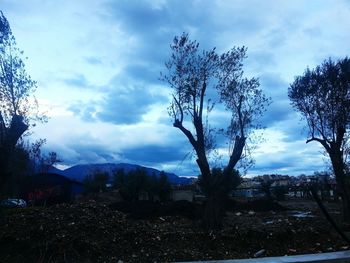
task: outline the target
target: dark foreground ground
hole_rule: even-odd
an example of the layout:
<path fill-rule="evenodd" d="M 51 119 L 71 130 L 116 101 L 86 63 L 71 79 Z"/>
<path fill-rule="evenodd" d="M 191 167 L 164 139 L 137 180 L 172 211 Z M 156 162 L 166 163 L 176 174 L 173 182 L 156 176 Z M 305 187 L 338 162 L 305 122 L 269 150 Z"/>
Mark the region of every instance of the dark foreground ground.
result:
<path fill-rule="evenodd" d="M 177 204 L 174 211 L 183 205 L 184 216 L 172 215 L 170 210 L 159 211 L 153 207 L 148 207 L 146 211 L 152 211 L 153 217 L 144 212 L 131 215 L 115 210 L 117 208 L 124 211 L 134 209 L 130 203 L 125 206 L 104 201 L 85 200 L 72 204 L 64 204 L 43 208 L 35 208 L 16 209 L 7 211 L 7 220 L 0 225 L 0 262 L 135 262 L 162 262 L 223 259 L 246 258 L 254 257 L 255 252 L 265 249 L 263 256 L 277 256 L 336 251 L 348 249 L 347 244 L 336 234 L 320 212 L 313 201 L 287 201 L 279 203 L 288 210 L 281 211 L 280 206 L 276 205 L 269 206 L 259 203 L 237 205 L 235 210 L 227 213 L 223 230 L 212 232 L 203 231 L 187 203 Z M 339 204 L 330 203 L 326 205 L 335 217 L 339 218 Z"/>

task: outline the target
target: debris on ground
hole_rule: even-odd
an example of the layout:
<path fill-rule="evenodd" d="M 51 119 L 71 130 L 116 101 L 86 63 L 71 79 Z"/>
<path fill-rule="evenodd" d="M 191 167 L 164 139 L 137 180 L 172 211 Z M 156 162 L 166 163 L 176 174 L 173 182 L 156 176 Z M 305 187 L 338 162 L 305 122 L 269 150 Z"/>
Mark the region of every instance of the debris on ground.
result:
<path fill-rule="evenodd" d="M 70 204 L 61 204 L 48 207 L 37 207 L 17 208 L 6 211 L 6 219 L 0 225 L 0 259 L 4 262 L 160 262 L 207 260 L 216 260 L 259 257 L 264 256 L 279 256 L 345 250 L 349 246 L 336 234 L 311 201 L 306 201 L 312 205 L 305 209 L 300 209 L 296 203 L 285 202 L 275 207 L 290 206 L 290 210 L 286 209 L 261 211 L 250 205 L 245 211 L 254 211 L 254 217 L 247 212 L 228 212 L 224 220 L 223 229 L 209 232 L 202 229 L 198 219 L 179 215 L 160 215 L 158 211 L 156 216 L 143 219 L 134 218 L 127 213 L 119 211 L 109 204 L 92 200 L 86 200 Z M 288 210 L 310 211 L 313 217 L 295 217 Z M 340 204 L 331 204 L 331 211 L 339 211 Z"/>

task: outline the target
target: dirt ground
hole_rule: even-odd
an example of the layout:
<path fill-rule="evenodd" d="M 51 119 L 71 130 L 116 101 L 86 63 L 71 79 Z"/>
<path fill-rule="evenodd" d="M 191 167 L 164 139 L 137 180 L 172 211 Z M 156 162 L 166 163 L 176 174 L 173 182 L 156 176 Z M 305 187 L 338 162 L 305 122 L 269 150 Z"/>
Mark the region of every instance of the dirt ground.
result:
<path fill-rule="evenodd" d="M 0 224 L 0 262 L 145 262 L 163 262 L 249 258 L 257 256 L 278 256 L 346 250 L 348 246 L 331 227 L 312 200 L 292 200 L 281 202 L 275 206 L 266 206 L 262 203 L 238 203 L 227 214 L 224 221 L 224 228 L 219 231 L 205 231 L 200 228 L 199 220 L 187 214 L 181 215 L 172 215 L 168 213 L 156 212 L 153 216 L 142 219 L 116 210 L 116 206 L 105 201 L 84 200 L 73 204 L 62 204 L 49 207 L 33 207 L 8 210 L 6 220 Z M 340 220 L 340 204 L 334 203 L 327 203 L 327 208 L 336 219 Z M 349 231 L 349 226 L 343 226 L 344 230 Z M 275 211 L 268 209 L 272 207 Z"/>

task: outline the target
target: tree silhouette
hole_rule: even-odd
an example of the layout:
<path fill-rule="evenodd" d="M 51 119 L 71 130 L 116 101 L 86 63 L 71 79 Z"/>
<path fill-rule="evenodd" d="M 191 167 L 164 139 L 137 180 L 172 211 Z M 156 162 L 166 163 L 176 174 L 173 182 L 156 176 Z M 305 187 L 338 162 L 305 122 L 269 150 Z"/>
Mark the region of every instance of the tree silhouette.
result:
<path fill-rule="evenodd" d="M 84 193 L 87 194 L 95 194 L 101 192 L 105 192 L 107 188 L 107 184 L 109 179 L 109 177 L 108 173 L 99 171 L 95 171 L 87 176 L 84 180 L 83 183 Z"/>
<path fill-rule="evenodd" d="M 166 82 L 173 90 L 173 99 L 169 109 L 169 113 L 173 120 L 173 126 L 177 128 L 187 137 L 195 152 L 197 159 L 197 163 L 201 173 L 201 187 L 207 199 L 204 222 L 209 228 L 219 226 L 221 222 L 221 210 L 216 208 L 222 204 L 222 198 L 227 195 L 228 189 L 222 186 L 229 185 L 235 167 L 242 157 L 250 131 L 257 127 L 256 121 L 263 113 L 270 101 L 259 88 L 259 81 L 255 78 L 248 79 L 243 77 L 242 62 L 245 57 L 246 47 L 239 48 L 235 47 L 229 51 L 220 55 L 216 51 L 216 49 L 200 51 L 198 42 L 189 40 L 188 35 L 184 33 L 180 37 L 175 37 L 171 46 L 172 53 L 170 59 L 166 64 L 167 73 L 161 75 L 162 80 Z M 216 146 L 216 142 L 214 130 L 210 125 L 208 116 L 217 103 L 223 105 L 231 116 L 227 129 L 221 130 L 226 137 L 229 146 L 229 160 L 221 173 L 213 173 L 208 162 L 208 155 Z"/>
<path fill-rule="evenodd" d="M 10 157 L 13 153 L 16 143 L 35 120 L 45 121 L 45 115 L 36 114 L 38 106 L 32 95 L 36 88 L 36 82 L 32 80 L 25 70 L 24 62 L 22 58 L 23 54 L 16 46 L 16 42 L 7 20 L 0 10 L 0 107 L 1 105 L 0 115 L 0 190 L 10 175 L 8 163 Z"/>
<path fill-rule="evenodd" d="M 348 169 L 344 160 L 345 149 L 349 146 L 346 145 L 350 120 L 350 59 L 346 57 L 335 62 L 330 59 L 326 60 L 319 66 L 312 70 L 307 68 L 303 75 L 296 77 L 294 81 L 290 86 L 288 94 L 294 108 L 301 113 L 307 123 L 309 132 L 309 137 L 305 143 L 315 141 L 321 144 L 324 148 L 330 159 L 337 183 L 342 196 L 344 220 L 350 222 L 350 185 Z"/>
<path fill-rule="evenodd" d="M 154 201 L 155 197 L 158 197 L 160 201 L 166 201 L 169 197 L 170 192 L 171 188 L 169 181 L 165 173 L 161 171 L 158 177 L 154 174 L 155 175 L 147 175 L 147 171 L 144 169 L 138 169 L 132 170 L 127 173 L 125 173 L 123 169 L 119 169 L 114 172 L 113 185 L 114 188 L 119 189 L 120 193 L 124 200 L 129 201 L 137 201 L 141 192 L 147 192 L 149 200 Z"/>

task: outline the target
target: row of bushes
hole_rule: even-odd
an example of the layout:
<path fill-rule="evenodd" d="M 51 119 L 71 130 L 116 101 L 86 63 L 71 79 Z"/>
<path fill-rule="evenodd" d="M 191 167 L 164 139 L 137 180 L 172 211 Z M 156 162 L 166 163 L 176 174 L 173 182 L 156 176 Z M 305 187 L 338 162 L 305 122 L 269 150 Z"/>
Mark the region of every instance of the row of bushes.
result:
<path fill-rule="evenodd" d="M 110 183 L 112 189 L 118 189 L 123 199 L 127 201 L 135 201 L 139 199 L 141 193 L 146 193 L 149 200 L 155 200 L 166 201 L 169 197 L 171 187 L 168 179 L 165 173 L 161 171 L 158 176 L 154 175 L 148 175 L 145 169 L 138 169 L 132 170 L 127 173 L 122 169 L 116 170 L 113 174 L 111 181 L 108 172 L 96 172 L 86 177 L 83 183 L 84 185 L 84 194 L 103 192 L 107 190 L 108 183 Z"/>

